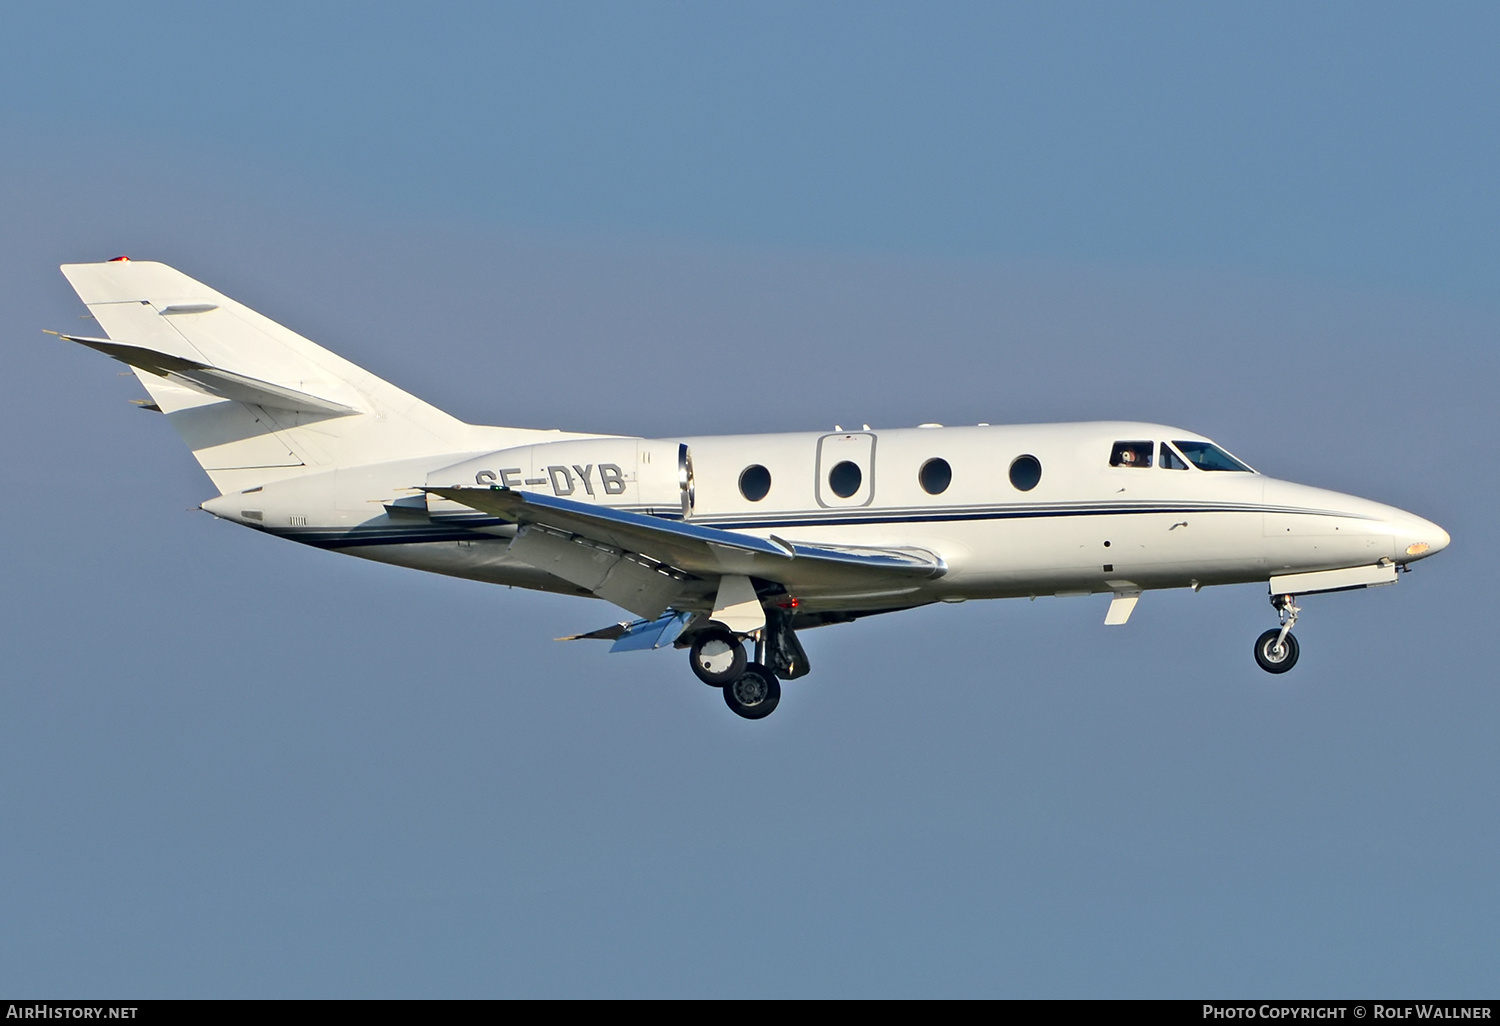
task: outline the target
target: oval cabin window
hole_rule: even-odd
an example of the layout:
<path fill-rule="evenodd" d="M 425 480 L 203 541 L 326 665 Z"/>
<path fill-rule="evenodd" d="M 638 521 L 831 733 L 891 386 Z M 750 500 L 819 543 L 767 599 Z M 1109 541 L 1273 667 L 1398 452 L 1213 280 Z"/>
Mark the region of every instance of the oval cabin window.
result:
<path fill-rule="evenodd" d="M 848 498 L 854 495 L 860 488 L 862 481 L 862 472 L 858 465 L 849 461 L 842 461 L 833 467 L 829 474 L 829 485 L 834 494 L 842 498 Z"/>
<path fill-rule="evenodd" d="M 768 469 L 760 465 L 751 465 L 742 472 L 739 479 L 739 489 L 744 498 L 752 502 L 758 502 L 768 494 L 771 486 L 771 475 Z"/>
<path fill-rule="evenodd" d="M 1009 478 L 1014 487 L 1022 491 L 1028 491 L 1034 488 L 1040 481 L 1042 470 L 1040 462 L 1033 455 L 1022 455 L 1014 460 L 1009 471 Z"/>
<path fill-rule="evenodd" d="M 948 488 L 952 479 L 952 473 L 951 468 L 947 461 L 941 458 L 934 458 L 924 462 L 919 471 L 919 481 L 923 489 L 929 494 L 935 495 L 940 494 Z"/>

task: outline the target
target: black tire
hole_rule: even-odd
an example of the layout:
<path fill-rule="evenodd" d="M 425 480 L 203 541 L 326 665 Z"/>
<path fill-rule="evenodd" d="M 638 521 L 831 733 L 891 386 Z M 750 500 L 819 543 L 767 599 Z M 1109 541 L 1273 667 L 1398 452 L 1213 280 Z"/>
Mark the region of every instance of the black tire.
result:
<path fill-rule="evenodd" d="M 741 717 L 754 720 L 768 716 L 778 705 L 781 695 L 780 682 L 770 670 L 760 664 L 750 663 L 737 679 L 723 687 L 725 701 L 729 708 Z"/>
<path fill-rule="evenodd" d="M 1287 633 L 1284 645 L 1278 651 L 1276 642 L 1280 634 L 1280 628 L 1265 631 L 1256 641 L 1254 650 L 1255 660 L 1260 667 L 1267 672 L 1275 674 L 1287 672 L 1296 664 L 1299 656 L 1299 646 L 1294 635 Z"/>
<path fill-rule="evenodd" d="M 690 648 L 689 657 L 690 666 L 697 677 L 710 687 L 721 688 L 737 679 L 746 670 L 747 658 L 743 644 L 729 631 L 719 628 L 710 628 L 697 635 Z"/>

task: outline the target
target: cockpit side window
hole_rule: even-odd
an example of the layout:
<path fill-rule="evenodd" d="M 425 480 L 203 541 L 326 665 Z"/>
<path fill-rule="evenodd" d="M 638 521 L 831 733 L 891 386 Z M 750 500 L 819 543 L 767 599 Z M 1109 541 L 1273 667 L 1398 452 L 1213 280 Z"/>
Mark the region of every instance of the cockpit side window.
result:
<path fill-rule="evenodd" d="M 1214 444 L 1202 441 L 1173 440 L 1173 445 L 1198 469 L 1208 471 L 1232 471 L 1253 473 L 1251 469 Z"/>
<path fill-rule="evenodd" d="M 1188 469 L 1188 465 L 1175 451 L 1170 448 L 1166 442 L 1161 442 L 1159 448 L 1160 456 L 1158 465 L 1166 469 L 1183 470 Z"/>
<path fill-rule="evenodd" d="M 1120 441 L 1113 444 L 1109 465 L 1117 467 L 1152 467 L 1153 441 Z"/>

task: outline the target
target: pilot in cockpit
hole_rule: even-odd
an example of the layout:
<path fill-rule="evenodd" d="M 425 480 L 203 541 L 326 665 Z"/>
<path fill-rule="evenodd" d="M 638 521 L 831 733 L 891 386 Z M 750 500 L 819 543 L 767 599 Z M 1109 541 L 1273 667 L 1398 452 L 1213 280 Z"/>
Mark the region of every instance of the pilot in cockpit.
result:
<path fill-rule="evenodd" d="M 1116 442 L 1113 448 L 1110 462 L 1111 466 L 1122 467 L 1150 467 L 1152 462 L 1151 455 L 1153 447 L 1152 442 Z"/>

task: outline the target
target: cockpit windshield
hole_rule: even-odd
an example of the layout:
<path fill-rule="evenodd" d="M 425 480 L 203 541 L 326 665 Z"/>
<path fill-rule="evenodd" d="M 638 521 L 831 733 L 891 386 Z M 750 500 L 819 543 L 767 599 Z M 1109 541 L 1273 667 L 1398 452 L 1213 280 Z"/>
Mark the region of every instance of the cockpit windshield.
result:
<path fill-rule="evenodd" d="M 1187 460 L 1200 470 L 1209 471 L 1222 471 L 1253 472 L 1251 469 L 1214 444 L 1202 441 L 1173 440 L 1172 444 L 1178 449 Z"/>
<path fill-rule="evenodd" d="M 1188 464 L 1165 442 L 1161 442 L 1159 447 L 1160 455 L 1159 465 L 1163 468 L 1177 470 L 1188 470 Z"/>

